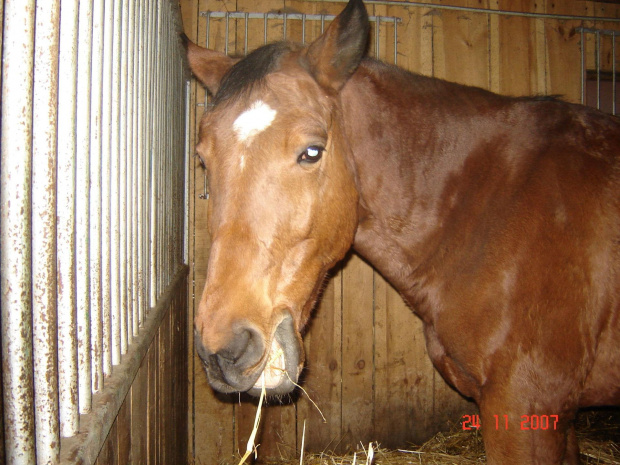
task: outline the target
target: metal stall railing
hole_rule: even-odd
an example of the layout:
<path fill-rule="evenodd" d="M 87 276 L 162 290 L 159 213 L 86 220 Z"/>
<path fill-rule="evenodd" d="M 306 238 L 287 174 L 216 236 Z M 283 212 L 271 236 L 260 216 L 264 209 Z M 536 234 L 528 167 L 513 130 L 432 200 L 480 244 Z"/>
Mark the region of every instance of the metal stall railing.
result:
<path fill-rule="evenodd" d="M 618 96 L 617 56 L 616 52 L 617 44 L 617 39 L 620 35 L 620 31 L 580 27 L 576 30 L 580 35 L 581 71 L 581 103 L 594 107 L 617 116 Z"/>
<path fill-rule="evenodd" d="M 64 439 L 85 433 L 81 415 L 119 407 L 101 404 L 97 398 L 115 375 L 134 376 L 122 363 L 135 358 L 135 349 L 151 339 L 155 328 L 144 329 L 184 264 L 185 179 L 186 67 L 178 34 L 181 30 L 178 5 L 172 0 L 6 0 L 0 6 L 2 21 L 1 183 L 0 204 L 2 363 L 5 458 L 7 464 L 58 463 L 66 455 Z M 88 422 L 103 431 L 89 435 L 105 438 L 112 423 Z M 96 452 L 102 443 L 89 446 Z"/>

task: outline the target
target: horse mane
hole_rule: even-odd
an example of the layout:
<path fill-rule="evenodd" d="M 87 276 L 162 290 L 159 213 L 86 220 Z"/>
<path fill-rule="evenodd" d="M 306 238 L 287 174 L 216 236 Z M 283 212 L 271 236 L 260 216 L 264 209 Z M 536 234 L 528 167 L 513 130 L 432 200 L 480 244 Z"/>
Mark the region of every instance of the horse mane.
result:
<path fill-rule="evenodd" d="M 295 49 L 295 45 L 290 42 L 282 41 L 265 45 L 253 51 L 232 66 L 224 76 L 213 102 L 215 106 L 227 100 L 239 98 L 243 95 L 247 95 L 255 86 L 260 84 L 268 74 L 277 69 L 280 62 L 280 58 L 288 52 Z"/>

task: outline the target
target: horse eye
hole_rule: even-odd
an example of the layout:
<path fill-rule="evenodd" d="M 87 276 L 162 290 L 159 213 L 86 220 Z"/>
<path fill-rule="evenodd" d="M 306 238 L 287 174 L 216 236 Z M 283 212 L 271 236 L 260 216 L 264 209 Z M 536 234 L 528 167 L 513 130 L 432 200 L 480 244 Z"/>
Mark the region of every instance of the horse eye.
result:
<path fill-rule="evenodd" d="M 325 149 L 319 146 L 310 146 L 298 156 L 298 163 L 315 163 L 320 160 Z"/>

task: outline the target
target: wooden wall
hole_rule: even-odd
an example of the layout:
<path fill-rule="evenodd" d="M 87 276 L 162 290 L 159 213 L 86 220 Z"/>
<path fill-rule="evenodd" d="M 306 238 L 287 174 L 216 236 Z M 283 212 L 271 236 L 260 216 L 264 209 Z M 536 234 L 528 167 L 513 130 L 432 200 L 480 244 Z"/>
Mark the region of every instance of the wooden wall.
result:
<path fill-rule="evenodd" d="M 169 303 L 159 326 L 114 422 L 106 440 L 96 461 L 96 465 L 148 464 L 153 465 L 179 464 L 186 463 L 188 452 L 188 431 L 187 427 L 188 401 L 187 391 L 188 367 L 186 356 L 188 320 L 187 303 L 187 276 L 184 270 L 183 276 L 170 296 Z"/>
<path fill-rule="evenodd" d="M 304 422 L 306 426 L 305 447 L 308 451 L 353 449 L 373 439 L 390 448 L 424 440 L 476 408 L 449 388 L 428 360 L 421 324 L 387 282 L 353 253 L 333 272 L 305 339 L 307 362 L 303 386 L 327 419 L 326 424 L 306 395 L 298 394 L 281 405 L 276 401 L 265 409 L 258 441 L 260 457 L 291 457 L 299 453 Z M 559 94 L 569 101 L 578 102 L 581 97 L 580 34 L 574 31 L 577 26 L 618 29 L 619 23 L 598 20 L 594 17 L 620 18 L 620 6 L 607 3 L 573 0 L 448 0 L 427 2 L 429 6 L 366 4 L 370 14 L 398 17 L 398 65 L 416 72 L 484 88 L 508 95 Z M 190 340 L 190 459 L 198 464 L 233 463 L 232 454 L 244 450 L 257 405 L 244 397 L 215 395 L 209 387 Z M 204 46 L 206 39 L 206 19 L 198 14 L 203 11 L 338 13 L 345 5 L 334 2 L 290 0 L 181 0 L 187 36 Z M 207 200 L 199 198 L 203 191 L 203 171 L 195 162 L 190 174 L 191 256 L 190 310 L 197 306 L 205 280 L 209 243 L 206 227 Z M 229 53 L 243 54 L 243 21 L 229 20 Z M 380 31 L 380 57 L 393 62 L 393 26 L 385 22 Z M 209 47 L 225 50 L 225 22 L 211 20 Z M 193 83 L 192 127 L 197 127 L 205 100 L 204 91 Z M 263 21 L 249 22 L 248 41 L 250 50 L 263 43 Z M 561 18 L 496 15 L 498 10 L 567 16 Z M 269 22 L 268 42 L 282 38 L 282 25 Z M 587 38 L 588 68 L 594 65 L 594 39 Z M 601 64 L 611 70 L 610 45 L 604 45 Z M 288 37 L 298 41 L 302 38 L 299 26 L 288 24 Z M 305 28 L 309 42 L 320 31 L 316 25 Z M 446 5 L 470 7 L 489 11 L 440 9 Z M 197 134 L 192 132 L 190 143 L 194 147 Z M 371 38 L 371 55 L 374 51 L 375 36 Z"/>

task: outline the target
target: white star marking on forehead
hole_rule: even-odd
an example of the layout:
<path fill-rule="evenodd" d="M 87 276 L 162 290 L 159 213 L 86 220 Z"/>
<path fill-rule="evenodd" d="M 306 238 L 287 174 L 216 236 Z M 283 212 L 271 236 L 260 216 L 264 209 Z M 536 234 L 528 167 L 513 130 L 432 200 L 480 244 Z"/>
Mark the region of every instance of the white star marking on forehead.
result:
<path fill-rule="evenodd" d="M 267 104 L 261 100 L 256 100 L 248 109 L 241 113 L 233 123 L 233 127 L 238 137 L 239 141 L 249 144 L 256 135 L 268 128 L 276 117 L 277 111 L 273 109 Z"/>

